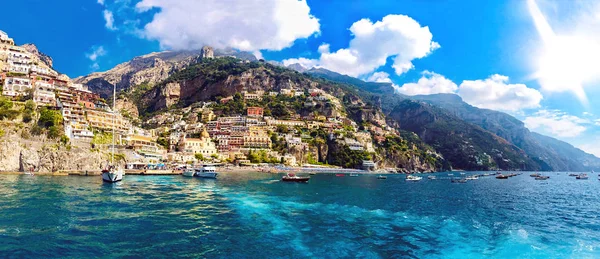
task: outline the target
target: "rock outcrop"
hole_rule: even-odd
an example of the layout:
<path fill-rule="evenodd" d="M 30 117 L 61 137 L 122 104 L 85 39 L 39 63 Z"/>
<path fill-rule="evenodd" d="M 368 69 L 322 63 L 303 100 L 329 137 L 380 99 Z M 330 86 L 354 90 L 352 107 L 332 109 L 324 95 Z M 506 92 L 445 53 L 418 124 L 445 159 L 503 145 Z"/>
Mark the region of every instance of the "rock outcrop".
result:
<path fill-rule="evenodd" d="M 26 49 L 27 51 L 31 53 L 35 56 L 42 62 L 50 68 L 54 67 L 53 66 L 53 59 L 49 56 L 39 51 L 37 47 L 33 44 L 29 43 L 21 46 L 22 47 Z"/>
<path fill-rule="evenodd" d="M 139 117 L 139 112 L 137 106 L 132 102 L 126 98 L 122 99 L 117 99 L 115 105 L 116 110 L 119 111 L 123 112 L 129 115 L 130 117 L 135 118 Z"/>
<path fill-rule="evenodd" d="M 97 170 L 101 169 L 102 163 L 106 163 L 106 153 L 99 151 L 93 151 L 89 147 L 79 146 L 66 147 L 55 142 L 43 138 L 23 139 L 17 134 L 11 134 L 0 139 L 0 171 L 28 171 L 33 169 L 37 172 L 55 172 L 63 170 Z"/>
<path fill-rule="evenodd" d="M 97 72 L 86 76 L 75 78 L 73 82 L 87 85 L 89 89 L 97 93 L 106 98 L 112 94 L 112 87 L 116 86 L 117 90 L 129 89 L 138 85 L 143 84 L 154 85 L 167 79 L 171 74 L 199 61 L 202 57 L 202 50 L 195 50 L 191 51 L 168 51 L 151 53 L 146 55 L 137 57 L 127 62 L 118 65 L 110 70 L 103 72 Z M 214 57 L 223 56 L 234 56 L 238 58 L 249 60 L 257 60 L 251 53 L 232 50 L 213 50 L 209 47 L 210 51 L 206 50 L 206 55 Z"/>
<path fill-rule="evenodd" d="M 203 59 L 210 58 L 214 58 L 214 51 L 212 47 L 208 46 L 203 46 L 201 50 L 201 58 Z"/>

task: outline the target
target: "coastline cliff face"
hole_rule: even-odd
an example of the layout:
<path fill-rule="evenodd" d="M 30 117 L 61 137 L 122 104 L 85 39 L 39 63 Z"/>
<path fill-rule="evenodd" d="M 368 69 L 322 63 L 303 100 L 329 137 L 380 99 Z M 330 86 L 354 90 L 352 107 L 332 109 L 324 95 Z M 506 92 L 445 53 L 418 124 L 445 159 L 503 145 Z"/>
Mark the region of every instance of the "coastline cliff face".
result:
<path fill-rule="evenodd" d="M 57 141 L 49 140 L 43 137 L 34 137 L 27 139 L 22 138 L 17 132 L 13 132 L 0 138 L 0 171 L 27 171 L 34 168 L 36 172 L 54 172 L 64 170 L 100 170 L 103 163 L 106 163 L 106 154 L 100 151 L 93 151 L 89 146 L 85 147 L 77 146 L 67 146 L 57 143 Z"/>

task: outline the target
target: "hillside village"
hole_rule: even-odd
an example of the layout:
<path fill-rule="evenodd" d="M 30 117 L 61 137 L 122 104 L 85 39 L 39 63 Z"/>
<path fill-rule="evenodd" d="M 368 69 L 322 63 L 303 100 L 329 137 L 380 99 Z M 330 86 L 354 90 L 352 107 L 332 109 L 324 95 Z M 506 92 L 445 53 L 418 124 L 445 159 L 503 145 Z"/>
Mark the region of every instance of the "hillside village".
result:
<path fill-rule="evenodd" d="M 25 114 L 26 107 L 35 104 L 27 116 L 23 115 L 23 123 L 29 122 L 30 115 L 38 119 L 34 134 L 46 133 L 49 138 L 58 139 L 66 145 L 96 148 L 106 147 L 112 139 L 111 129 L 115 128 L 118 147 L 129 168 L 143 168 L 196 163 L 231 163 L 237 165 L 253 165 L 263 163 L 284 164 L 290 166 L 331 164 L 345 167 L 375 169 L 378 161 L 377 150 L 385 145 L 391 145 L 390 141 L 398 140 L 398 132 L 388 126 L 383 118 L 361 126 L 347 117 L 339 99 L 314 85 L 307 89 L 290 87 L 275 91 L 245 89 L 240 92 L 212 101 L 199 102 L 175 111 L 168 110 L 143 119 L 125 109 L 111 111 L 112 99 L 105 100 L 82 84 L 75 83 L 68 76 L 56 72 L 44 57 L 19 46 L 5 32 L 0 32 L 0 62 L 2 94 L 3 102 Z M 303 115 L 286 112 L 261 105 L 265 99 L 280 105 L 293 104 L 295 109 L 313 111 Z M 202 59 L 214 59 L 212 48 L 206 46 L 202 52 Z M 46 114 L 54 114 L 56 123 L 44 124 Z M 12 115 L 2 119 L 16 120 L 18 116 Z M 117 100 L 118 107 L 123 107 L 124 100 Z M 328 107 L 324 113 L 316 108 Z"/>

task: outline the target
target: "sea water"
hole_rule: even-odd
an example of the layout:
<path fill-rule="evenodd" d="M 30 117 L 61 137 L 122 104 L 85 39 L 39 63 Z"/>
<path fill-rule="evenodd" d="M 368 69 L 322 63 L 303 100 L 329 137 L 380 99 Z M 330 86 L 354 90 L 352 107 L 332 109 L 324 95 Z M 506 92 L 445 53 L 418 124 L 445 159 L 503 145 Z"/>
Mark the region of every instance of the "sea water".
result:
<path fill-rule="evenodd" d="M 487 177 L 461 184 L 453 183 L 446 179 L 406 182 L 403 175 L 391 175 L 385 180 L 376 179 L 376 175 L 362 175 L 358 177 L 337 177 L 333 175 L 314 175 L 308 184 L 279 182 L 281 175 L 254 173 L 222 173 L 217 180 L 168 176 L 125 176 L 124 181 L 114 184 L 103 183 L 99 177 L 0 176 L 0 257 L 36 258 L 55 257 L 87 258 L 98 257 L 285 258 L 583 258 L 600 258 L 600 183 L 594 174 L 589 180 L 577 180 L 566 173 L 546 173 L 552 177 L 546 181 L 537 181 L 525 174 L 504 180 Z M 439 173 L 438 178 L 447 177 L 447 173 Z"/>

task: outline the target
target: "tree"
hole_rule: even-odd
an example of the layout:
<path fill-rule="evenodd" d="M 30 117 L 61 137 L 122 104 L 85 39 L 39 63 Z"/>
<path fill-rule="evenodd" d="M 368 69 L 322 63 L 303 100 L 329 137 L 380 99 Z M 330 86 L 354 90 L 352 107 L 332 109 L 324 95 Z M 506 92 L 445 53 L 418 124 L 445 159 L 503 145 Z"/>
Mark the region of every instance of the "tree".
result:
<path fill-rule="evenodd" d="M 194 154 L 194 157 L 199 161 L 203 161 L 204 159 L 203 155 L 199 153 L 195 153 L 197 154 Z"/>
<path fill-rule="evenodd" d="M 60 112 L 55 110 L 50 110 L 45 107 L 43 107 L 40 111 L 40 117 L 38 121 L 38 125 L 45 128 L 49 128 L 53 126 L 58 127 L 62 125 L 63 118 Z"/>

